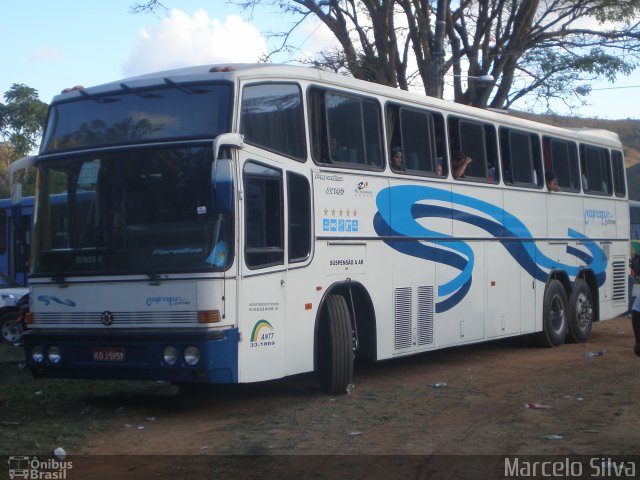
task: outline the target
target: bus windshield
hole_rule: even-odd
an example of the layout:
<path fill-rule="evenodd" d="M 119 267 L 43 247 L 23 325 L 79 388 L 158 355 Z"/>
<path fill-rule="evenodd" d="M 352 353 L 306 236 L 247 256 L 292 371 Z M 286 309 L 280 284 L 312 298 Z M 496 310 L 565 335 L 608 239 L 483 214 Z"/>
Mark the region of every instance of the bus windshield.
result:
<path fill-rule="evenodd" d="M 80 90 L 81 96 L 69 101 L 54 103 L 50 109 L 41 149 L 41 154 L 97 147 L 145 143 L 170 140 L 211 139 L 228 130 L 232 92 L 232 86 L 226 83 L 208 84 L 178 84 L 165 79 L 166 86 L 134 89 L 122 83 L 119 91 L 96 95 Z"/>
<path fill-rule="evenodd" d="M 32 275 L 62 279 L 71 274 L 144 274 L 152 278 L 162 273 L 195 272 L 225 269 L 230 262 L 232 241 L 232 213 L 229 206 L 216 206 L 212 191 L 212 149 L 208 145 L 138 149 L 42 162 L 38 168 L 39 192 L 34 219 L 34 239 L 32 257 Z M 51 201 L 62 193 L 66 194 L 66 202 Z"/>

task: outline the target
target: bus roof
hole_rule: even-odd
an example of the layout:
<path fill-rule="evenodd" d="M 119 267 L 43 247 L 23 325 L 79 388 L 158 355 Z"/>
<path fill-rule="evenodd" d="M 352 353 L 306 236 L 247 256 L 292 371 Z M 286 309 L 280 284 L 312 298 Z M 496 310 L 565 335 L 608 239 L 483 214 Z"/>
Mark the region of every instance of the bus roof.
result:
<path fill-rule="evenodd" d="M 416 92 L 410 92 L 362 80 L 313 67 L 296 66 L 276 64 L 259 63 L 247 64 L 202 65 L 162 71 L 135 76 L 96 86 L 86 88 L 78 86 L 54 97 L 52 104 L 79 96 L 79 89 L 95 95 L 122 90 L 124 86 L 130 88 L 143 88 L 166 84 L 172 82 L 202 82 L 214 80 L 224 80 L 235 82 L 241 79 L 250 80 L 304 80 L 310 82 L 317 82 L 338 88 L 345 88 L 372 95 L 383 95 L 392 100 L 429 108 L 433 108 L 460 115 L 464 115 L 515 127 L 534 129 L 544 134 L 557 135 L 581 141 L 586 141 L 614 148 L 621 148 L 621 142 L 617 133 L 603 129 L 559 127 L 523 118 L 493 109 L 482 109 L 432 97 Z"/>

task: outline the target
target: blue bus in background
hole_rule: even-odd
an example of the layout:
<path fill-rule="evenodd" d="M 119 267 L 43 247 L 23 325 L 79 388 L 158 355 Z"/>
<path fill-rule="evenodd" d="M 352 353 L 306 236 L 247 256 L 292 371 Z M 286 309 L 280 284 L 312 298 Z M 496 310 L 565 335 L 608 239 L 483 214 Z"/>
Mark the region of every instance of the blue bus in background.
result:
<path fill-rule="evenodd" d="M 0 271 L 15 279 L 21 285 L 26 285 L 29 268 L 29 258 L 31 243 L 31 229 L 34 206 L 34 196 L 22 198 L 19 209 L 12 205 L 11 199 L 0 199 Z"/>

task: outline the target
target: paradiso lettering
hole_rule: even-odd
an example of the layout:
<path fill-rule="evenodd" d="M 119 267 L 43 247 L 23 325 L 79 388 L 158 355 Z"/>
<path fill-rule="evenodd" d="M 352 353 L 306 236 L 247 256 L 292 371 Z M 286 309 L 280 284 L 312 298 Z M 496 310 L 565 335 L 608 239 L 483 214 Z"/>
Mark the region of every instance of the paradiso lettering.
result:
<path fill-rule="evenodd" d="M 250 348 L 270 347 L 275 345 L 275 331 L 272 325 L 267 320 L 261 319 L 255 324 L 250 337 Z"/>

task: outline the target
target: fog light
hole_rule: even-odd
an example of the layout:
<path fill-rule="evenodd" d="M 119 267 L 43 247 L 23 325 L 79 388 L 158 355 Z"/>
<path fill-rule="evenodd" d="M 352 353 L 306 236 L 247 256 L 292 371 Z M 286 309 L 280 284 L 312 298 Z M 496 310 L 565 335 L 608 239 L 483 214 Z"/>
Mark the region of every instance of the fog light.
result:
<path fill-rule="evenodd" d="M 178 358 L 178 351 L 175 347 L 171 346 L 168 346 L 164 348 L 163 352 L 163 356 L 164 362 L 168 365 L 173 365 L 177 362 Z"/>
<path fill-rule="evenodd" d="M 185 349 L 184 356 L 185 361 L 189 366 L 193 366 L 197 365 L 200 360 L 200 352 L 198 348 L 194 346 L 190 346 Z"/>
<path fill-rule="evenodd" d="M 50 363 L 54 364 L 58 364 L 61 360 L 62 356 L 61 355 L 61 351 L 60 347 L 56 346 L 51 346 L 48 350 L 48 359 Z"/>
<path fill-rule="evenodd" d="M 34 346 L 31 350 L 31 357 L 35 364 L 36 363 L 42 363 L 44 359 L 44 357 L 43 350 L 41 346 Z"/>

